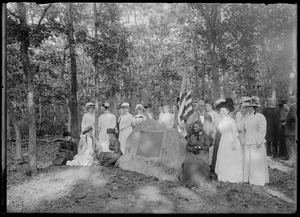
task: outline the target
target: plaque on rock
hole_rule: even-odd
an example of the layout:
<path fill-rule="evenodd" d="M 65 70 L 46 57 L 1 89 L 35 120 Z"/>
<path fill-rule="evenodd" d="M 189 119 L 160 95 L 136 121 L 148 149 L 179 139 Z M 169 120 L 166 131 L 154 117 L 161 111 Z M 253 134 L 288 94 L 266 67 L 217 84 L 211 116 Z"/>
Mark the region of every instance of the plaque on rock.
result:
<path fill-rule="evenodd" d="M 140 133 L 140 137 L 136 155 L 138 155 L 146 157 L 160 157 L 163 140 L 165 135 L 165 131 L 141 131 Z"/>

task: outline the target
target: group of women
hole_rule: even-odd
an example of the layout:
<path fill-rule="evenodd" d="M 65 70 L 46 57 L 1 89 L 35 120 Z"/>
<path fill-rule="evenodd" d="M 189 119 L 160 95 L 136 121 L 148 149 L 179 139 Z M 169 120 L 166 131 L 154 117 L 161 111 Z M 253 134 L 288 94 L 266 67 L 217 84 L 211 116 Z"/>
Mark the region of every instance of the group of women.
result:
<path fill-rule="evenodd" d="M 262 186 L 269 182 L 269 176 L 265 143 L 266 127 L 266 120 L 263 114 L 256 111 L 257 108 L 261 106 L 259 102 L 259 98 L 254 96 L 250 98 L 244 97 L 239 105 L 239 111 L 236 116 L 236 121 L 229 115 L 234 109 L 233 105 L 229 105 L 225 102 L 221 102 L 217 107 L 220 111 L 221 119 L 217 129 L 221 132 L 221 139 L 220 139 L 215 172 L 218 176 L 218 180 L 233 182 L 249 182 L 250 184 Z"/>
<path fill-rule="evenodd" d="M 188 142 L 186 150 L 190 153 L 183 165 L 183 180 L 184 184 L 189 184 L 193 185 L 197 184 L 192 178 L 188 179 L 189 173 L 198 174 L 200 178 L 208 179 L 212 177 L 209 171 L 209 164 L 212 166 L 212 162 L 209 163 L 209 149 L 212 146 L 216 146 L 214 151 L 215 157 L 215 166 L 214 171 L 217 176 L 218 181 L 235 183 L 242 182 L 247 182 L 254 185 L 263 186 L 269 182 L 269 178 L 266 149 L 265 145 L 266 125 L 266 120 L 263 114 L 256 111 L 257 108 L 260 107 L 259 97 L 243 97 L 237 109 L 237 114 L 232 99 L 220 100 L 214 105 L 218 113 L 214 115 L 218 120 L 215 124 L 216 133 L 212 136 L 206 133 L 203 129 L 207 122 L 203 121 L 199 118 L 192 125 L 193 130 L 187 137 Z M 195 171 L 191 171 L 192 167 Z M 185 165 L 190 165 L 189 167 Z"/>
<path fill-rule="evenodd" d="M 145 107 L 141 104 L 136 104 L 135 110 L 137 114 L 133 116 L 130 112 L 129 114 L 130 104 L 126 102 L 118 106 L 118 110 L 119 116 L 118 118 L 110 112 L 110 103 L 103 103 L 101 106 L 102 113 L 98 119 L 98 127 L 99 137 L 95 140 L 95 131 L 94 127 L 95 123 L 95 104 L 92 102 L 88 102 L 85 106 L 86 112 L 83 116 L 81 124 L 81 133 L 78 150 L 79 149 L 78 153 L 73 160 L 69 160 L 66 165 L 73 165 L 90 166 L 95 161 L 95 157 L 97 153 L 104 152 L 111 152 L 109 145 L 110 138 L 108 132 L 107 134 L 107 129 L 116 129 L 116 136 L 120 143 L 120 149 L 122 153 L 126 153 L 125 148 L 126 139 L 133 130 L 136 127 L 144 121 L 148 119 L 154 119 L 153 111 L 152 113 L 151 109 L 152 105 L 148 103 Z M 162 124 L 169 126 L 173 126 L 174 120 L 174 115 L 169 112 L 171 108 L 167 105 L 163 105 L 163 111 L 159 114 L 158 121 Z"/>
<path fill-rule="evenodd" d="M 266 118 L 260 113 L 255 111 L 260 105 L 258 97 L 243 97 L 239 105 L 237 114 L 233 118 L 234 107 L 232 101 L 222 100 L 215 106 L 219 116 L 219 120 L 215 130 L 219 131 L 220 137 L 216 158 L 215 171 L 219 181 L 230 182 L 248 182 L 251 184 L 262 186 L 269 182 L 269 178 L 265 143 L 266 127 Z M 135 108 L 137 114 L 133 116 L 129 112 L 130 104 L 125 102 L 118 107 L 119 114 L 118 118 L 109 112 L 109 103 L 102 104 L 101 109 L 103 112 L 99 117 L 98 127 L 99 131 L 99 135 L 98 144 L 95 140 L 94 120 L 95 121 L 94 103 L 88 102 L 86 106 L 87 113 L 84 114 L 81 127 L 82 132 L 77 155 L 72 161 L 68 161 L 66 165 L 82 165 L 86 166 L 91 165 L 97 152 L 109 152 L 109 136 L 107 132 L 108 127 L 117 129 L 117 137 L 120 143 L 120 150 L 125 154 L 125 143 L 127 138 L 134 128 L 147 119 L 155 119 L 151 109 L 151 105 L 147 105 L 137 104 Z M 209 171 L 209 167 L 208 150 L 213 143 L 210 135 L 205 135 L 203 128 L 203 124 L 200 119 L 193 123 L 194 135 L 189 135 L 187 149 L 201 160 L 205 166 L 203 171 Z M 176 113 L 176 108 L 173 108 L 175 112 L 171 113 L 169 105 L 164 105 L 158 117 L 158 122 L 169 127 L 174 127 Z"/>

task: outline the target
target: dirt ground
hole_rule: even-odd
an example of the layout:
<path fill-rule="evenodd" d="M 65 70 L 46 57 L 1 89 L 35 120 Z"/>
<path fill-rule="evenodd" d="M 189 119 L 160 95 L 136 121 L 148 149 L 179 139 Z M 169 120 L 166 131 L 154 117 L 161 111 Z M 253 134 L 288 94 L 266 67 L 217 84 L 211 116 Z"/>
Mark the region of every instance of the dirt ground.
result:
<path fill-rule="evenodd" d="M 160 181 L 153 177 L 148 177 L 135 172 L 125 171 L 116 167 L 108 168 L 99 166 L 85 167 L 55 166 L 51 165 L 58 144 L 37 143 L 38 153 L 38 175 L 34 177 L 26 175 L 28 164 L 16 165 L 14 161 L 15 145 L 9 144 L 7 150 L 7 213 L 293 213 L 297 212 L 296 202 L 297 182 L 296 166 L 288 161 L 283 161 L 276 159 L 269 159 L 270 183 L 263 187 L 253 186 L 246 183 L 235 184 L 213 181 L 198 188 L 192 189 L 181 186 L 176 182 Z M 25 143 L 22 151 L 27 152 L 27 147 Z"/>

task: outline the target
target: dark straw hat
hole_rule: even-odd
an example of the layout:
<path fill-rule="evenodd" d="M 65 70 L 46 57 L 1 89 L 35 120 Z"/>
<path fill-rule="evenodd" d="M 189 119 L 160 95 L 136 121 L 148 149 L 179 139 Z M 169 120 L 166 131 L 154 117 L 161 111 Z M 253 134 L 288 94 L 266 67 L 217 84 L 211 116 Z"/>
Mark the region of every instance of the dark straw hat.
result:
<path fill-rule="evenodd" d="M 234 111 L 234 107 L 230 101 L 226 102 L 223 102 L 219 103 L 216 107 L 216 109 L 220 110 L 222 108 L 227 108 L 230 112 Z"/>
<path fill-rule="evenodd" d="M 106 130 L 107 134 L 113 133 L 114 135 L 116 132 L 114 128 L 107 128 L 107 132 Z"/>
<path fill-rule="evenodd" d="M 91 126 L 86 127 L 83 131 L 82 134 L 86 134 L 88 132 L 93 130 L 93 127 Z"/>

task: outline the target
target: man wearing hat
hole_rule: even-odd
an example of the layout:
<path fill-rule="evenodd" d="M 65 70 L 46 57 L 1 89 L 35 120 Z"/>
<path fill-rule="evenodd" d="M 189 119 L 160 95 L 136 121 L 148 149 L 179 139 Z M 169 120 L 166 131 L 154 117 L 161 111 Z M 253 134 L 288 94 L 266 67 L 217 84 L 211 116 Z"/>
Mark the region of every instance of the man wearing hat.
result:
<path fill-rule="evenodd" d="M 135 108 L 136 112 L 137 110 L 137 115 L 134 116 L 133 119 L 132 125 L 133 129 L 138 125 L 144 121 L 147 120 L 146 114 L 145 116 L 143 113 L 145 110 L 144 106 L 141 104 L 137 104 Z"/>
<path fill-rule="evenodd" d="M 97 153 L 101 147 L 103 152 L 109 151 L 109 136 L 106 131 L 107 131 L 108 128 L 115 128 L 116 126 L 116 117 L 115 115 L 110 113 L 109 109 L 110 105 L 108 102 L 106 102 L 101 105 L 101 109 L 103 112 L 104 113 L 100 115 L 98 119 L 99 138 L 99 144 L 96 144 L 96 149 Z"/>
<path fill-rule="evenodd" d="M 296 162 L 297 156 L 297 116 L 296 97 L 294 96 L 289 96 L 287 100 L 287 104 L 289 108 L 286 118 L 285 129 L 285 133 L 286 143 L 287 153 L 290 161 Z"/>
<path fill-rule="evenodd" d="M 95 104 L 92 102 L 88 102 L 87 104 L 86 102 L 85 108 L 87 112 L 83 115 L 81 126 L 81 133 L 86 127 L 91 126 L 94 128 L 95 118 Z"/>
<path fill-rule="evenodd" d="M 60 142 L 60 146 L 58 150 L 59 152 L 56 159 L 53 160 L 53 164 L 57 166 L 64 165 L 65 165 L 68 160 L 72 160 L 75 155 L 77 154 L 77 144 L 73 141 L 71 139 L 71 133 L 67 131 L 65 131 L 62 136 L 62 140 L 64 140 Z"/>
<path fill-rule="evenodd" d="M 267 101 L 267 107 L 263 109 L 262 113 L 265 117 L 267 122 L 267 129 L 265 138 L 267 142 L 267 155 L 269 156 L 273 156 L 273 158 L 277 158 L 278 147 L 279 125 L 280 127 L 279 116 L 276 106 L 276 99 L 274 98 L 269 98 Z"/>
<path fill-rule="evenodd" d="M 109 167 L 110 166 L 114 166 L 120 156 L 124 155 L 123 154 L 120 148 L 120 143 L 116 137 L 115 136 L 116 131 L 115 128 L 108 128 L 107 131 L 106 131 L 109 137 L 109 151 L 97 153 L 96 157 L 100 165 Z"/>
<path fill-rule="evenodd" d="M 120 118 L 119 131 L 119 136 L 120 148 L 123 154 L 124 153 L 125 155 L 125 146 L 126 140 L 129 135 L 132 132 L 133 128 L 132 130 L 133 115 L 128 112 L 130 107 L 129 103 L 126 102 L 121 105 L 122 111 L 123 109 L 123 114 Z"/>

